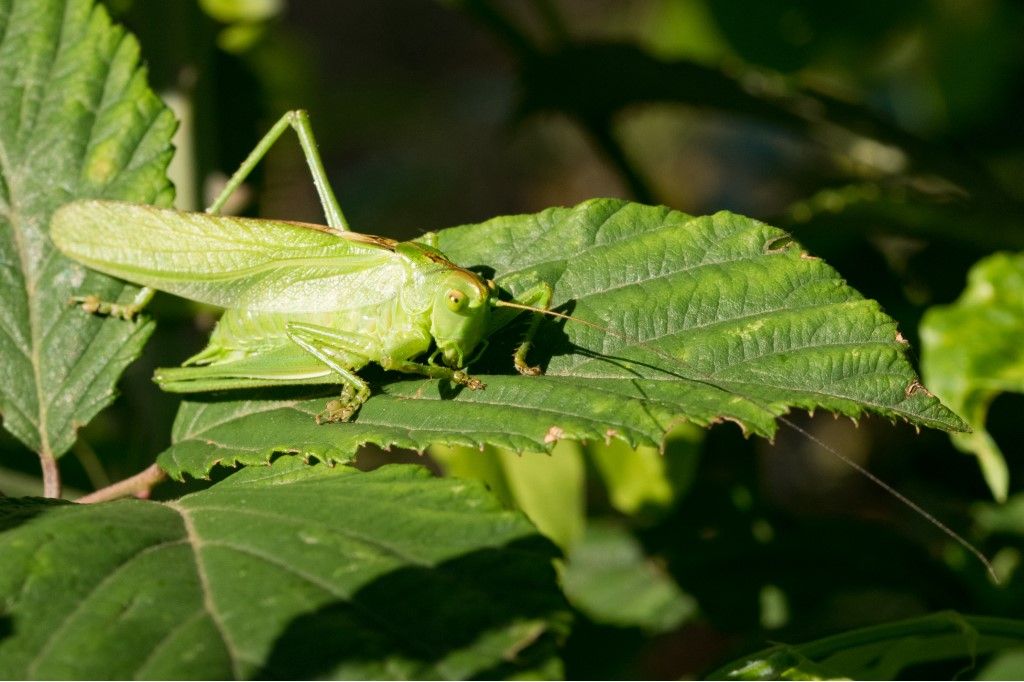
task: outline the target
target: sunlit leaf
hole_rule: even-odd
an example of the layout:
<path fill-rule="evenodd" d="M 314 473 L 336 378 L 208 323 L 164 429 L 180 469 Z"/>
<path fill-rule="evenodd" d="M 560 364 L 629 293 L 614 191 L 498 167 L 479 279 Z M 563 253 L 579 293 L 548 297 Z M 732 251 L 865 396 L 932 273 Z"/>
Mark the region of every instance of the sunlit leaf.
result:
<path fill-rule="evenodd" d="M 807 254 L 781 230 L 728 212 L 696 218 L 667 209 L 614 200 L 593 200 L 572 208 L 554 208 L 535 215 L 510 216 L 439 232 L 439 248 L 459 264 L 494 274 L 497 282 L 515 295 L 543 280 L 554 286 L 554 305 L 583 321 L 544 320 L 532 358 L 546 368 L 543 377 L 514 376 L 509 356 L 523 330 L 512 326 L 493 336 L 491 352 L 469 370 L 486 383 L 486 391 L 454 390 L 444 382 L 385 375 L 373 380 L 375 393 L 351 423 L 316 426 L 313 420 L 327 398 L 283 401 L 204 400 L 184 404 L 178 418 L 173 447 L 161 456 L 160 463 L 173 475 L 203 476 L 218 462 L 260 463 L 280 449 L 335 459 L 363 442 L 423 449 L 435 442 L 479 448 L 488 444 L 519 451 L 549 450 L 558 440 L 622 440 L 630 444 L 660 445 L 668 431 L 683 420 L 705 426 L 728 419 L 747 432 L 770 437 L 776 430 L 775 418 L 795 407 L 827 410 L 855 417 L 867 411 L 943 430 L 963 429 L 963 422 L 920 386 L 893 320 L 847 285 L 829 265 Z"/>
<path fill-rule="evenodd" d="M 586 483 L 584 458 L 580 444 L 569 441 L 561 441 L 548 456 L 531 453 L 521 454 L 488 445 L 481 450 L 475 448 L 435 446 L 430 449 L 431 455 L 439 460 L 447 475 L 481 480 L 511 508 L 523 511 L 544 535 L 567 551 L 582 537 L 585 525 Z"/>
<path fill-rule="evenodd" d="M 54 209 L 75 198 L 98 197 L 167 205 L 174 193 L 164 173 L 172 152 L 170 140 L 175 124 L 172 114 L 147 87 L 136 41 L 120 27 L 112 26 L 105 10 L 89 0 L 0 0 L 0 408 L 5 428 L 45 458 L 60 456 L 73 444 L 77 430 L 114 399 L 114 385 L 126 365 L 138 354 L 153 328 L 149 321 L 128 322 L 91 316 L 67 304 L 72 294 L 95 294 L 107 300 L 128 300 L 138 289 L 70 262 L 54 249 L 47 238 L 48 222 Z"/>

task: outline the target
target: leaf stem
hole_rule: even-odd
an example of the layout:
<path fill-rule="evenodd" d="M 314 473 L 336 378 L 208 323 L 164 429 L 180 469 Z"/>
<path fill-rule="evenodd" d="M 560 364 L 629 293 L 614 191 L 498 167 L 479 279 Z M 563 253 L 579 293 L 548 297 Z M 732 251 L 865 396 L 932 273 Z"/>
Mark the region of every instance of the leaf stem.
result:
<path fill-rule="evenodd" d="M 60 498 L 61 494 L 61 480 L 59 468 L 56 460 L 50 452 L 44 450 L 39 452 L 44 486 L 43 495 L 48 498 Z"/>
<path fill-rule="evenodd" d="M 140 473 L 78 498 L 76 502 L 84 504 L 108 501 L 131 495 L 137 495 L 141 493 L 148 493 L 152 488 L 165 479 L 168 475 L 155 463 Z"/>

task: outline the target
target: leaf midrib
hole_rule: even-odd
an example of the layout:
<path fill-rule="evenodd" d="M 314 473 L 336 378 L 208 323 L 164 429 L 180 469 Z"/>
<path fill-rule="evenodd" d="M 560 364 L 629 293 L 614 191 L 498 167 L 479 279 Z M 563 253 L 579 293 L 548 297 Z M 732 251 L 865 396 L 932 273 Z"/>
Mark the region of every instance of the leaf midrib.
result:
<path fill-rule="evenodd" d="M 0 139 L 0 171 L 5 179 L 8 191 L 8 210 L 7 214 L 21 271 L 23 290 L 26 300 L 30 341 L 30 348 L 26 349 L 15 342 L 28 359 L 32 367 L 37 406 L 36 429 L 39 436 L 39 455 L 44 458 L 54 459 L 48 432 L 45 426 L 48 416 L 48 406 L 43 393 L 41 367 L 41 352 L 38 315 L 39 311 L 36 295 L 36 280 L 30 268 L 30 258 L 25 244 L 26 240 L 23 223 L 19 218 L 20 213 L 17 198 L 20 194 L 17 175 L 11 172 L 12 166 L 6 148 Z M 34 421 L 29 414 L 29 422 Z"/>
<path fill-rule="evenodd" d="M 202 601 L 203 607 L 209 615 L 211 622 L 217 630 L 228 653 L 234 679 L 242 679 L 238 665 L 239 656 L 237 647 L 228 635 L 220 613 L 217 609 L 212 597 L 212 592 L 204 561 L 201 555 L 201 550 L 204 542 L 196 531 L 189 510 L 176 503 L 166 503 L 165 506 L 177 512 L 182 520 L 185 533 L 185 540 L 191 547 L 200 590 L 202 594 Z"/>
<path fill-rule="evenodd" d="M 172 540 L 165 540 L 146 546 L 133 554 L 115 566 L 84 595 L 79 599 L 78 603 L 63 619 L 57 627 L 52 630 L 49 636 L 39 649 L 36 655 L 26 668 L 28 678 L 36 678 L 36 667 L 45 660 L 46 655 L 62 633 L 76 617 L 80 614 L 91 597 L 129 566 L 142 557 L 150 553 L 188 542 L 185 538 L 177 538 Z"/>
<path fill-rule="evenodd" d="M 7 217 L 12 229 L 12 233 L 20 264 L 28 317 L 31 348 L 27 355 L 33 370 L 37 407 L 37 418 L 36 429 L 39 436 L 40 456 L 44 461 L 44 472 L 46 468 L 45 461 L 54 459 L 47 426 L 48 418 L 48 404 L 44 395 L 41 368 L 42 351 L 39 330 L 40 323 L 36 292 L 36 273 L 29 269 L 29 255 L 26 248 L 26 237 L 19 214 L 17 197 L 21 194 L 18 185 L 19 178 L 13 171 L 11 160 L 0 138 L 0 171 L 5 179 L 8 192 Z M 59 31 L 50 54 L 44 83 L 49 83 L 57 60 L 63 50 L 69 3 L 62 3 L 58 20 Z M 43 103 L 42 97 L 32 117 L 32 121 L 26 134 L 25 127 L 25 107 L 28 102 L 27 89 L 22 93 L 21 102 L 22 107 L 16 138 L 34 132 Z M 9 14 L 4 30 L 4 39 L 12 22 Z"/>

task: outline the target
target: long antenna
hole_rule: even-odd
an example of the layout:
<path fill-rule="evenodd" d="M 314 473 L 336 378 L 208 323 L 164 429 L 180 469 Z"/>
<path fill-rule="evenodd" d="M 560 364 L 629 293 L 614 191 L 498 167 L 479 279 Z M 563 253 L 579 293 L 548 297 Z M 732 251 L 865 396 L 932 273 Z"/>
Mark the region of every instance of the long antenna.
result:
<path fill-rule="evenodd" d="M 765 406 L 748 396 L 737 393 L 715 383 L 709 378 L 687 377 L 691 380 L 707 383 L 714 388 L 741 398 L 750 402 L 771 414 L 775 418 L 834 456 L 925 519 L 979 560 L 985 567 L 990 576 L 997 585 L 1000 581 L 989 559 L 976 547 L 926 510 L 864 467 L 784 416 L 775 414 Z M 617 332 L 605 326 L 563 313 L 507 301 L 494 300 L 493 306 L 519 309 L 573 322 L 595 329 L 632 345 L 638 346 L 675 364 L 685 367 L 678 358 L 656 347 Z"/>

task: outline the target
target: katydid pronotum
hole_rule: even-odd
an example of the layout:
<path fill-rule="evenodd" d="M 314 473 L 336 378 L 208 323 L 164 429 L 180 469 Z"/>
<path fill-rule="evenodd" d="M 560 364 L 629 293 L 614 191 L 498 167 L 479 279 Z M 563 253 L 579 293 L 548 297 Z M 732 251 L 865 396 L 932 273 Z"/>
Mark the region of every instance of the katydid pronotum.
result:
<path fill-rule="evenodd" d="M 145 286 L 130 304 L 117 304 L 88 295 L 74 299 L 90 312 L 133 318 L 158 290 L 226 308 L 206 348 L 179 367 L 158 370 L 154 379 L 165 391 L 200 392 L 288 385 L 341 384 L 341 396 L 328 402 L 316 421 L 339 422 L 351 419 L 370 395 L 369 386 L 356 372 L 373 361 L 385 369 L 442 379 L 477 391 L 485 386 L 464 369 L 484 349 L 488 338 L 525 310 L 536 313 L 514 355 L 514 367 L 524 375 L 539 374 L 526 360 L 542 315 L 568 319 L 620 337 L 609 329 L 549 309 L 552 287 L 541 282 L 514 301 L 501 300 L 495 283 L 455 264 L 433 246 L 419 241 L 404 242 L 351 232 L 329 183 L 305 111 L 291 111 L 280 119 L 241 165 L 206 212 L 197 214 L 115 202 L 81 201 L 62 207 L 54 216 L 49 234 L 63 253 L 94 269 Z M 216 215 L 276 141 L 291 128 L 297 135 L 325 214 L 327 226 Z M 784 417 L 776 417 L 875 482 L 936 525 L 992 569 L 985 557 L 964 539 L 874 475 Z M 625 338 L 679 367 L 680 360 L 647 344 Z"/>

